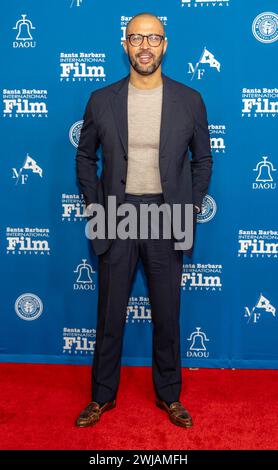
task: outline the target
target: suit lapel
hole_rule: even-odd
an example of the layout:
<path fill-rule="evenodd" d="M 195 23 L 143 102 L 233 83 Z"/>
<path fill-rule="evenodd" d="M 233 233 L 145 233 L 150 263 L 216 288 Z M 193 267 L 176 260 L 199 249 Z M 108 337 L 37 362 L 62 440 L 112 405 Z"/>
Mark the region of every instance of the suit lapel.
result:
<path fill-rule="evenodd" d="M 173 125 L 173 118 L 175 115 L 175 104 L 176 98 L 171 86 L 169 78 L 162 72 L 163 89 L 160 134 L 159 152 L 160 168 L 161 172 L 166 171 L 168 166 L 167 157 L 170 158 L 169 154 L 166 150 L 166 146 L 168 134 L 171 125 Z M 111 99 L 111 105 L 121 141 L 126 154 L 128 156 L 128 121 L 127 108 L 128 86 L 130 75 L 129 74 L 121 80 L 113 91 L 115 91 Z"/>

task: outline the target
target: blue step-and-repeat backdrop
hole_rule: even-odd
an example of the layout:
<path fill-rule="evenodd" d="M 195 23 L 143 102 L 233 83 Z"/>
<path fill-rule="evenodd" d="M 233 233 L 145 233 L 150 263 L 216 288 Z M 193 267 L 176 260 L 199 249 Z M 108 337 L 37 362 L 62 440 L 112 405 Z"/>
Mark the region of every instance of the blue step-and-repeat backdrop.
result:
<path fill-rule="evenodd" d="M 255 368 L 278 368 L 277 254 L 278 102 L 277 63 L 278 27 L 277 0 L 144 0 L 106 2 L 94 0 L 2 0 L 0 37 L 1 63 L 1 158 L 0 162 L 1 208 L 0 246 L 1 298 L 0 362 L 24 362 L 92 364 L 95 344 L 98 290 L 98 261 L 85 234 L 84 202 L 76 181 L 75 157 L 86 104 L 92 91 L 115 82 L 129 73 L 129 63 L 122 45 L 127 22 L 135 14 L 146 11 L 156 14 L 165 24 L 168 47 L 162 66 L 163 73 L 197 90 L 203 95 L 207 109 L 214 165 L 209 191 L 203 202 L 203 213 L 198 218 L 195 250 L 192 259 L 185 256 L 181 283 L 181 344 L 182 364 L 186 367 Z M 137 268 L 126 314 L 122 365 L 151 365 L 152 347 L 151 310 L 141 260 Z"/>

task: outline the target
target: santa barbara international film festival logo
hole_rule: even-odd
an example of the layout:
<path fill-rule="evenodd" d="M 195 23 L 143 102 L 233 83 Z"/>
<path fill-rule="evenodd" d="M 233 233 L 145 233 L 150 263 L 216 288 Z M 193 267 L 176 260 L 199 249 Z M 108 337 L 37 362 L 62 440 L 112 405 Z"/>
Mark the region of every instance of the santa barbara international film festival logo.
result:
<path fill-rule="evenodd" d="M 274 307 L 266 297 L 261 293 L 260 293 L 259 297 L 256 303 L 250 311 L 250 308 L 246 306 L 244 308 L 244 317 L 247 318 L 247 323 L 252 323 L 256 324 L 260 321 L 266 321 L 270 319 L 276 319 L 276 307 Z"/>
<path fill-rule="evenodd" d="M 259 41 L 263 43 L 272 43 L 278 40 L 278 14 L 271 12 L 263 12 L 257 15 L 252 24 L 252 32 L 255 38 Z"/>
<path fill-rule="evenodd" d="M 182 290 L 194 291 L 199 290 L 197 291 L 213 292 L 222 290 L 222 276 L 223 266 L 220 264 L 216 264 L 188 263 L 183 265 L 183 269 L 181 281 L 181 286 Z"/>
<path fill-rule="evenodd" d="M 213 53 L 209 51 L 205 46 L 199 58 L 199 59 L 195 64 L 195 66 L 192 62 L 188 62 L 188 71 L 187 73 L 191 75 L 191 79 L 192 81 L 195 77 L 197 80 L 201 80 L 210 69 L 214 69 L 218 71 L 220 74 L 220 63 L 215 57 Z"/>
<path fill-rule="evenodd" d="M 195 331 L 193 331 L 187 339 L 187 341 L 191 341 L 190 342 L 189 350 L 187 350 L 186 355 L 188 358 L 208 358 L 209 356 L 209 351 L 207 350 L 206 343 L 210 341 L 205 333 L 201 329 L 201 327 L 196 327 Z"/>
<path fill-rule="evenodd" d="M 263 118 L 272 118 L 277 116 L 278 110 L 278 88 L 245 88 L 245 86 L 242 90 L 242 102 L 241 117 L 254 118 L 260 117 Z"/>
<path fill-rule="evenodd" d="M 83 195 L 75 194 L 67 194 L 63 193 L 61 196 L 62 214 L 62 221 L 73 222 L 82 221 L 86 219 L 86 207 Z"/>
<path fill-rule="evenodd" d="M 181 4 L 182 7 L 195 8 L 200 7 L 198 8 L 207 7 L 218 7 L 229 6 L 231 0 L 180 0 Z"/>
<path fill-rule="evenodd" d="M 42 314 L 43 310 L 43 304 L 41 299 L 37 295 L 30 293 L 26 293 L 21 295 L 16 299 L 15 304 L 15 312 L 21 319 L 29 321 L 35 320 Z"/>
<path fill-rule="evenodd" d="M 76 279 L 73 285 L 73 289 L 76 291 L 91 291 L 95 290 L 96 286 L 94 280 L 92 279 L 92 275 L 96 274 L 96 272 L 93 268 L 87 261 L 87 259 L 82 259 L 82 263 L 79 263 L 76 267 L 76 269 L 72 272 L 76 273 Z"/>
<path fill-rule="evenodd" d="M 252 187 L 252 189 L 257 190 L 271 190 L 276 189 L 276 183 L 273 178 L 273 172 L 275 172 L 278 170 L 274 167 L 273 163 L 268 160 L 268 156 L 263 156 L 261 160 L 257 163 L 256 167 L 252 169 L 257 173 L 255 182 L 253 182 Z"/>
<path fill-rule="evenodd" d="M 127 308 L 126 323 L 151 323 L 152 319 L 151 314 L 151 307 L 150 302 L 148 297 L 142 296 L 130 296 L 128 302 Z"/>
<path fill-rule="evenodd" d="M 16 37 L 14 41 L 13 42 L 13 48 L 34 48 L 36 47 L 36 43 L 33 38 L 32 32 L 36 29 L 33 25 L 31 19 L 27 18 L 27 14 L 22 14 L 20 19 L 17 20 L 15 26 L 12 28 L 16 30 Z"/>
<path fill-rule="evenodd" d="M 211 149 L 214 155 L 217 154 L 225 154 L 226 152 L 226 144 L 225 140 L 226 132 L 226 125 L 222 124 L 210 124 L 209 127 L 210 139 L 210 143 Z"/>
<path fill-rule="evenodd" d="M 3 89 L 3 117 L 14 118 L 12 117 L 20 118 L 18 117 L 29 118 L 48 118 L 48 110 L 47 106 L 48 92 L 46 89 L 42 90 L 34 89 Z"/>
<path fill-rule="evenodd" d="M 260 229 L 246 230 L 240 229 L 238 233 L 238 257 L 245 258 L 277 258 L 278 250 L 278 230 L 264 230 Z"/>
<path fill-rule="evenodd" d="M 106 58 L 106 54 L 102 52 L 80 52 L 76 53 L 72 52 L 68 53 L 64 52 L 60 52 L 60 82 L 87 82 L 85 81 L 94 82 L 106 82 L 106 75 L 104 67 Z"/>
<path fill-rule="evenodd" d="M 49 244 L 50 232 L 49 228 L 42 228 L 34 227 L 36 228 L 26 227 L 6 227 L 6 233 L 7 245 L 6 252 L 7 254 L 20 255 L 28 254 L 29 255 L 33 254 L 36 255 L 50 255 L 50 249 Z"/>
<path fill-rule="evenodd" d="M 96 330 L 92 328 L 91 329 L 87 328 L 73 328 L 63 327 L 63 354 L 74 355 L 93 355 L 96 341 Z"/>
<path fill-rule="evenodd" d="M 34 174 L 39 176 L 41 179 L 43 176 L 43 171 L 42 169 L 32 157 L 28 154 L 27 154 L 23 162 L 22 161 L 22 166 L 18 169 L 14 167 L 13 169 L 12 167 L 12 178 L 15 179 L 15 185 L 19 184 L 24 185 L 25 185 L 30 177 L 30 176 Z"/>

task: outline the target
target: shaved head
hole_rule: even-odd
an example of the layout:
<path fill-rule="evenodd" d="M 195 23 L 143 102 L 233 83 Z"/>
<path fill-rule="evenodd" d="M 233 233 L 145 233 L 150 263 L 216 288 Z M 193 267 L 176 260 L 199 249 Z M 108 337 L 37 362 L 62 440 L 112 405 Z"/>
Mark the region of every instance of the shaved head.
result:
<path fill-rule="evenodd" d="M 135 26 L 137 22 L 135 21 L 138 19 L 146 20 L 151 19 L 153 20 L 153 23 L 157 23 L 158 29 L 157 33 L 158 32 L 161 34 L 165 35 L 165 32 L 164 25 L 160 19 L 155 15 L 151 13 L 146 12 L 142 12 L 142 13 L 137 14 L 132 17 L 127 24 L 126 29 L 126 34 L 130 34 L 133 30 L 133 26 Z"/>

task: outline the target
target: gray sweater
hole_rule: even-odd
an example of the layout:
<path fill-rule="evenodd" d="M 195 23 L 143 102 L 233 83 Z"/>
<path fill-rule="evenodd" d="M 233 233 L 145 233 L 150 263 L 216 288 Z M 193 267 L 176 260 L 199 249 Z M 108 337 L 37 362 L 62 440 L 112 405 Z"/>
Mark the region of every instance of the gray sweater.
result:
<path fill-rule="evenodd" d="M 140 89 L 132 85 L 129 80 L 128 91 L 128 160 L 126 184 L 125 192 L 133 194 L 156 193 L 162 193 L 159 166 L 159 141 L 161 117 L 162 97 L 163 88 L 162 84 L 156 88 L 148 89 Z"/>

